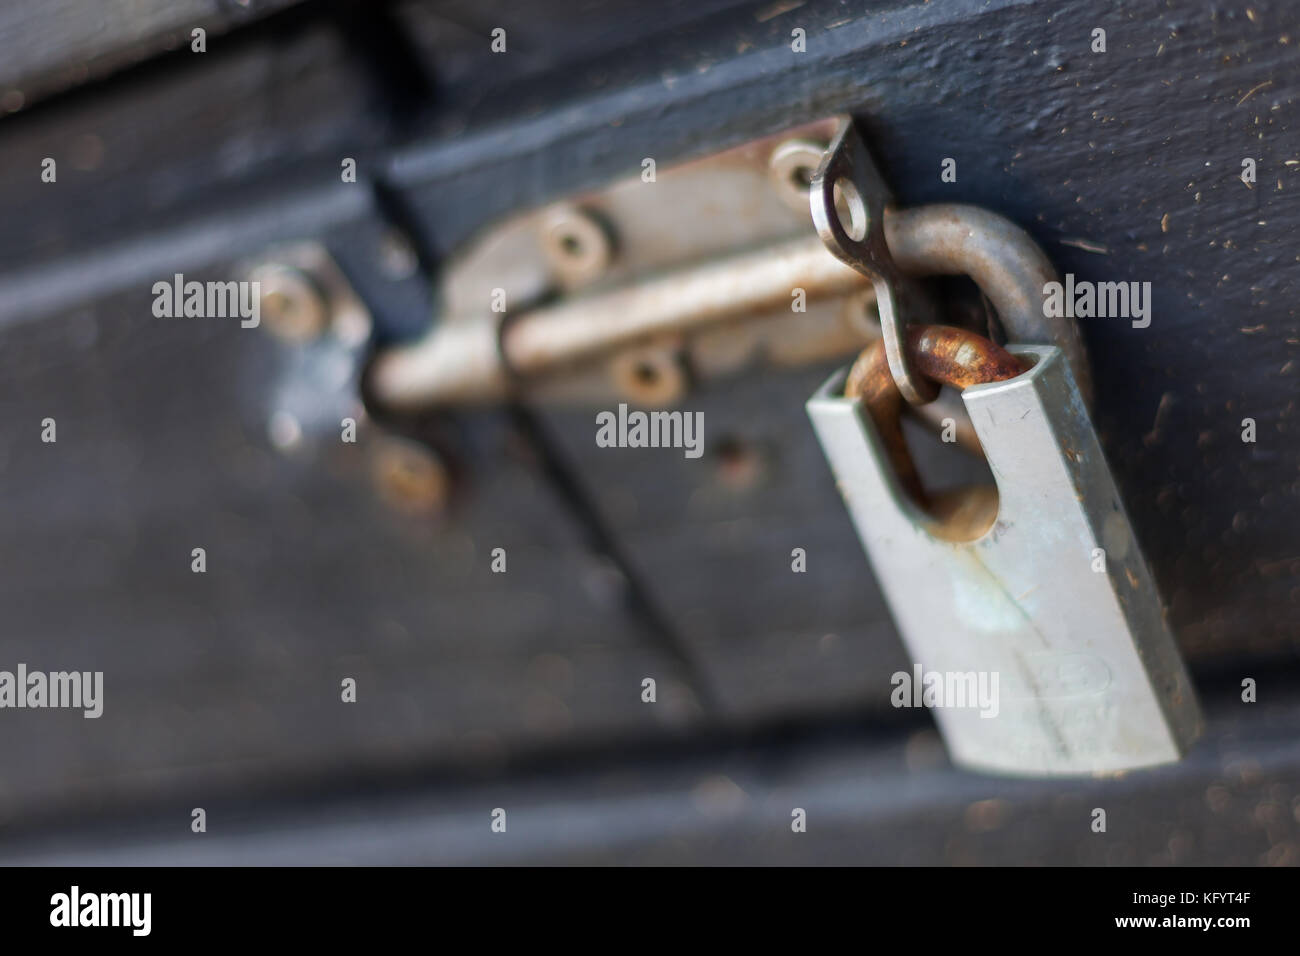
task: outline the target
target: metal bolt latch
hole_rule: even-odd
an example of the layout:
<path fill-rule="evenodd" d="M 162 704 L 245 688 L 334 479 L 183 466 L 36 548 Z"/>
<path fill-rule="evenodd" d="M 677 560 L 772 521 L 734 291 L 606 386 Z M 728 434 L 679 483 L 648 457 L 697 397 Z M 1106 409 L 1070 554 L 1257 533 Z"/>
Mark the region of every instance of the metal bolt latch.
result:
<path fill-rule="evenodd" d="M 694 347 L 703 337 L 766 338 L 773 353 L 795 340 L 799 356 L 829 357 L 854 354 L 873 338 L 845 318 L 836 303 L 878 311 L 891 369 L 909 403 L 934 397 L 935 386 L 909 368 L 903 345 L 907 326 L 934 324 L 939 314 L 919 279 L 931 275 L 968 274 L 991 304 L 1009 341 L 1052 343 L 1063 349 L 1085 399 L 1091 394 L 1082 344 L 1072 323 L 1046 319 L 1036 290 L 1057 278 L 1053 267 L 1023 228 L 990 211 L 957 203 L 897 209 L 857 129 L 848 117 L 830 117 L 675 167 L 660 167 L 657 183 L 645 183 L 639 176 L 517 216 L 487 232 L 451 261 L 439 294 L 443 314 L 423 340 L 379 351 L 370 376 L 376 402 L 395 411 L 495 401 L 540 383 L 575 385 L 569 394 L 592 394 L 578 387 L 585 365 L 605 364 L 603 380 L 634 401 L 651 397 L 624 375 L 624 352 L 683 347 L 696 373 L 706 369 L 711 353 Z M 809 339 L 826 343 L 823 349 L 807 349 Z"/>

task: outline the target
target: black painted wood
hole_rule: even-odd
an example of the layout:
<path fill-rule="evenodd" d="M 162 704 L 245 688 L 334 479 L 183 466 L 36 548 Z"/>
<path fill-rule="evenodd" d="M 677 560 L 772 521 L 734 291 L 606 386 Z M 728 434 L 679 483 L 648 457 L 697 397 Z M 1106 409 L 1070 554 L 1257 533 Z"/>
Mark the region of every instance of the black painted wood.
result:
<path fill-rule="evenodd" d="M 1296 424 L 1296 92 L 1294 5 L 1260 0 L 1247 11 L 1194 4 L 809 4 L 772 15 L 773 4 L 672 4 L 656 26 L 612 3 L 589 19 L 561 19 L 551 5 L 395 6 L 382 29 L 410 68 L 377 75 L 374 37 L 357 40 L 319 3 L 227 33 L 202 57 L 169 56 L 0 119 L 0 480 L 3 486 L 0 664 L 42 657 L 101 663 L 112 676 L 109 718 L 44 722 L 0 738 L 0 766 L 26 768 L 0 795 L 10 821 L 37 811 L 109 810 L 146 795 L 179 802 L 210 787 L 298 786 L 329 773 L 366 779 L 440 760 L 492 765 L 578 738 L 597 748 L 679 732 L 645 710 L 635 690 L 648 670 L 687 681 L 666 637 L 684 641 L 722 705 L 709 719 L 684 706 L 684 727 L 884 709 L 872 688 L 902 657 L 798 404 L 822 370 L 744 381 L 687 399 L 769 458 L 766 482 L 752 495 L 718 494 L 708 470 L 685 474 L 674 461 L 595 454 L 591 415 L 533 409 L 573 485 L 561 491 L 535 455 L 521 454 L 518 422 L 501 414 L 460 417 L 448 427 L 468 479 L 455 519 L 435 529 L 406 526 L 381 509 L 361 476 L 315 461 L 277 460 L 265 444 L 280 347 L 249 332 L 151 322 L 147 288 L 177 270 L 224 277 L 233 258 L 279 238 L 324 237 L 371 303 L 383 336 L 409 336 L 424 328 L 436 262 L 498 216 L 638 170 L 645 155 L 666 164 L 833 111 L 857 111 L 902 202 L 972 201 L 1026 225 L 1062 269 L 1084 279 L 1151 281 L 1156 304 L 1149 329 L 1107 319 L 1083 323 L 1098 386 L 1097 423 L 1140 536 L 1197 672 L 1255 676 L 1295 665 L 1300 572 Z M 641 605 L 608 600 L 611 579 L 574 497 L 589 503 L 645 590 Z M 379 239 L 389 228 L 408 229 L 427 266 L 415 284 L 389 284 L 378 268 Z M 454 574 L 457 556 L 508 537 L 528 556 L 503 580 Z M 195 592 L 185 559 L 195 535 L 226 541 L 237 559 Z M 378 692 L 359 719 L 332 704 L 338 668 L 357 666 Z M 483 52 L 496 23 L 528 40 L 518 59 Z M 810 547 L 809 576 L 789 574 L 789 549 Z M 59 446 L 36 442 L 43 416 L 59 417 Z M 358 157 L 361 183 L 338 183 L 341 157 Z M 59 158 L 59 183 L 38 181 L 43 156 Z M 1258 162 L 1253 190 L 1238 180 L 1244 156 Z M 939 181 L 940 160 L 957 158 L 958 182 Z M 1107 29 L 1108 52 L 1089 52 L 1092 28 Z M 1257 420 L 1258 442 L 1240 442 L 1242 418 Z M 790 52 L 792 28 L 807 30 L 807 53 Z"/>

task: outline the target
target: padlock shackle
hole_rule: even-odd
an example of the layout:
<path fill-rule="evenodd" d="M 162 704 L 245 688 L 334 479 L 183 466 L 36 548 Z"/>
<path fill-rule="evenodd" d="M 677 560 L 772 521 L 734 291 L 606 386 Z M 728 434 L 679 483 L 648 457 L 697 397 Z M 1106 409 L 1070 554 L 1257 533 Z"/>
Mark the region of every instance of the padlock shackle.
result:
<path fill-rule="evenodd" d="M 897 265 L 911 276 L 968 275 L 993 305 L 1007 342 L 1053 344 L 1062 349 L 1084 400 L 1091 407 L 1093 387 L 1085 349 L 1078 324 L 1070 319 L 1048 319 L 1043 312 L 1045 286 L 1060 279 L 1050 259 L 1025 230 L 1004 216 L 980 207 L 962 204 L 935 204 L 887 210 L 884 223 L 887 242 Z"/>
<path fill-rule="evenodd" d="M 930 381 L 959 388 L 1013 378 L 1026 370 L 1021 360 L 985 337 L 960 328 L 938 325 L 908 327 L 905 338 L 905 349 L 911 367 Z M 901 419 L 903 399 L 890 369 L 883 340 L 878 340 L 862 352 L 850 370 L 844 389 L 844 397 L 861 399 L 889 456 L 899 482 L 921 507 L 928 508 L 930 501 L 923 487 L 903 434 Z"/>

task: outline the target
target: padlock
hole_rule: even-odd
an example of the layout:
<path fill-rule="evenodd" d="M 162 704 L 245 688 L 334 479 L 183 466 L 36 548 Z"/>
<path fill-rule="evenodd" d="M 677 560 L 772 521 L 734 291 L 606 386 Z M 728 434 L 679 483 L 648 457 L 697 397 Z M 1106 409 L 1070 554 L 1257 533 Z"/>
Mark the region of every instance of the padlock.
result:
<path fill-rule="evenodd" d="M 966 768 L 1025 776 L 1110 773 L 1176 761 L 1200 732 L 1201 718 L 1193 690 L 1073 375 L 1060 348 L 1044 345 L 999 346 L 964 330 L 915 325 L 904 332 L 909 368 L 933 382 L 958 386 L 997 486 L 929 497 L 916 476 L 898 421 L 902 401 L 881 341 L 868 350 L 850 371 L 838 371 L 808 402 L 807 409 L 914 667 L 889 690 L 896 704 L 931 706 L 954 763 Z"/>

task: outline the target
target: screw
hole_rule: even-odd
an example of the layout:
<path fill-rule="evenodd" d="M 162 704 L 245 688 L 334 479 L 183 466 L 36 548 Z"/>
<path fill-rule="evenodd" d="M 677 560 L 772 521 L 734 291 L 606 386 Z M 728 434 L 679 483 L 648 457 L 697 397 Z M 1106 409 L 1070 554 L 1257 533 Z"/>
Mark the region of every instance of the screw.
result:
<path fill-rule="evenodd" d="M 380 497 L 391 506 L 404 513 L 414 515 L 429 515 L 442 511 L 451 488 L 447 468 L 428 445 L 392 435 L 383 435 L 376 439 L 371 458 L 371 474 Z"/>
<path fill-rule="evenodd" d="M 597 278 L 605 271 L 613 257 L 613 243 L 605 225 L 589 212 L 566 204 L 561 204 L 546 211 L 541 220 L 541 239 L 546 256 L 562 281 L 569 286 L 583 285 Z"/>
<path fill-rule="evenodd" d="M 608 368 L 616 386 L 624 396 L 636 404 L 647 407 L 670 405 L 680 400 L 687 390 L 687 376 L 680 357 L 674 349 L 665 347 L 648 347 L 623 351 L 610 360 Z"/>
<path fill-rule="evenodd" d="M 762 476 L 765 463 L 759 449 L 753 445 L 733 436 L 725 436 L 717 445 L 715 454 L 717 459 L 717 477 L 724 486 L 734 491 L 744 491 L 754 486 Z"/>
<path fill-rule="evenodd" d="M 251 281 L 259 283 L 261 318 L 273 334 L 287 342 L 302 343 L 317 338 L 324 332 L 329 320 L 329 306 L 324 296 L 312 278 L 300 269 L 281 263 L 268 263 L 256 268 L 250 276 Z"/>
<path fill-rule="evenodd" d="M 795 139 L 781 143 L 772 153 L 769 162 L 769 174 L 782 200 L 794 210 L 807 213 L 810 208 L 808 192 L 813 178 L 825 155 L 826 146 L 809 140 Z"/>

